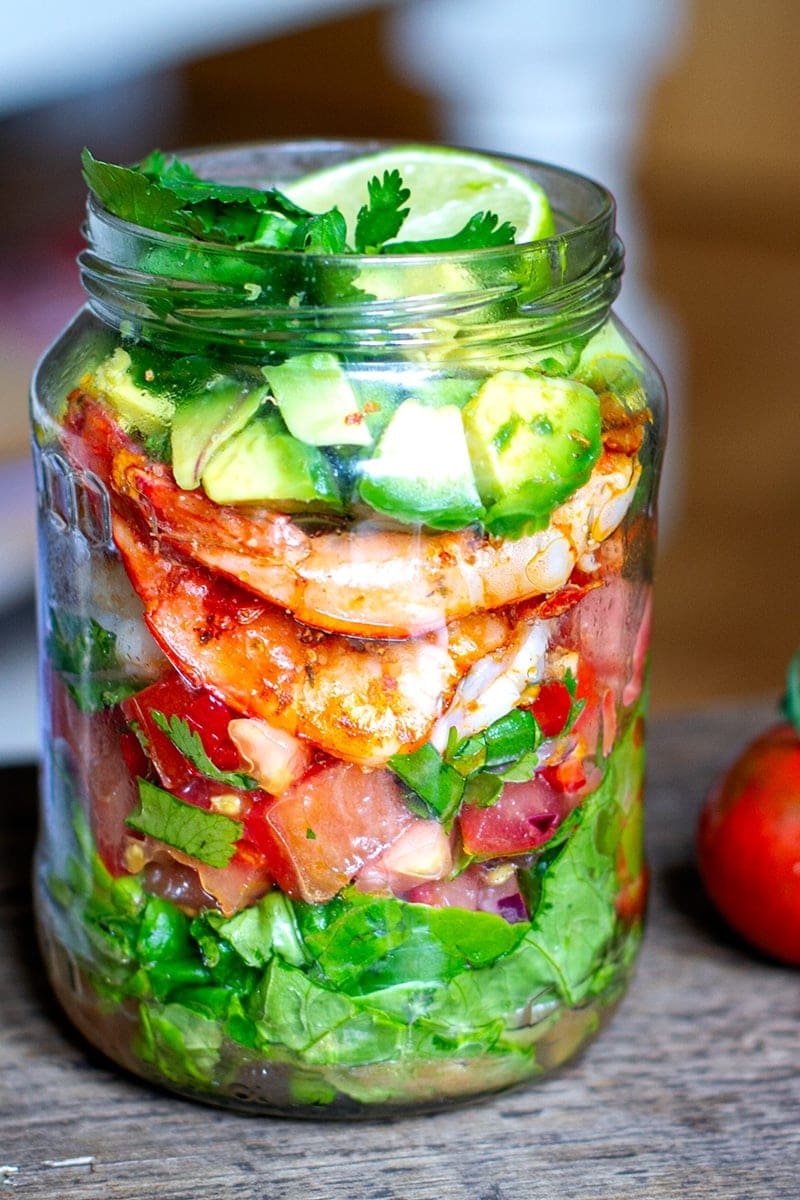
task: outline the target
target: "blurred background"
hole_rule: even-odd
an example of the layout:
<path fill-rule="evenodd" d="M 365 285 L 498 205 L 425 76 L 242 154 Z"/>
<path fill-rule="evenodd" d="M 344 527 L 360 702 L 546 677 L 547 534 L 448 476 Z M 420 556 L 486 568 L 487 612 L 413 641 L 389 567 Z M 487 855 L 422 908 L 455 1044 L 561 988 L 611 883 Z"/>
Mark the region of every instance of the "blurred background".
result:
<path fill-rule="evenodd" d="M 393 0 L 214 0 L 142 0 L 130 6 L 86 0 L 34 0 L 6 17 L 0 55 L 0 513 L 0 759 L 35 753 L 32 492 L 27 454 L 27 388 L 34 362 L 82 300 L 75 265 L 84 194 L 78 153 L 87 144 L 97 157 L 131 161 L 153 149 L 306 134 L 440 140 L 545 159 L 593 175 L 615 191 L 629 257 L 619 311 L 660 365 L 672 397 L 672 431 L 663 501 L 653 658 L 653 705 L 655 713 L 780 691 L 786 663 L 800 641 L 800 569 L 798 565 L 800 426 L 796 380 L 800 306 L 800 141 L 795 132 L 800 106 L 800 8 L 794 0 L 616 0 L 608 6 L 585 0 Z"/>

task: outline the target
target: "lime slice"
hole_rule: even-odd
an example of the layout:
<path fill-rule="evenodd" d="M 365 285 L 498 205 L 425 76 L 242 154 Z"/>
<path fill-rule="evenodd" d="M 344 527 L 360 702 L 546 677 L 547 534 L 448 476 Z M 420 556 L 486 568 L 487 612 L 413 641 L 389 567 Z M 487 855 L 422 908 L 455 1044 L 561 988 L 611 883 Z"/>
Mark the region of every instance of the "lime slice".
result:
<path fill-rule="evenodd" d="M 345 217 L 351 239 L 358 210 L 368 200 L 367 183 L 376 175 L 382 178 L 384 171 L 399 170 L 405 186 L 410 189 L 409 213 L 398 235 L 399 241 L 420 241 L 448 237 L 458 232 L 476 212 L 489 211 L 516 227 L 515 242 L 524 243 L 554 235 L 555 227 L 548 199 L 543 189 L 523 174 L 488 156 L 454 149 L 410 145 L 389 149 L 338 164 L 286 184 L 282 189 L 295 203 L 313 212 L 322 212 L 336 205 Z"/>

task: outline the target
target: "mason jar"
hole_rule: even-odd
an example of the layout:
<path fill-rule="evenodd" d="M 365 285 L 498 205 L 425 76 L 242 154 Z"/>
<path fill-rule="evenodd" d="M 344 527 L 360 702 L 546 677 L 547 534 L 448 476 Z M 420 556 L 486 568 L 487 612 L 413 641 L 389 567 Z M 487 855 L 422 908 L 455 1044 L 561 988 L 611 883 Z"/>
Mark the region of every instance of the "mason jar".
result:
<path fill-rule="evenodd" d="M 655 367 L 611 312 L 624 267 L 611 196 L 595 182 L 549 165 L 504 159 L 503 164 L 546 189 L 556 229 L 538 242 L 446 253 L 332 254 L 223 245 L 128 224 L 90 197 L 80 267 L 88 302 L 44 358 L 35 376 L 32 416 L 39 502 L 43 773 L 35 894 L 41 943 L 56 996 L 80 1032 L 120 1066 L 181 1094 L 260 1113 L 350 1117 L 435 1109 L 541 1078 L 572 1056 L 603 1026 L 625 990 L 641 938 L 646 889 L 642 828 L 645 707 L 656 491 L 665 428 L 664 395 Z M 374 143 L 289 142 L 188 154 L 199 177 L 266 188 L 382 148 Z"/>

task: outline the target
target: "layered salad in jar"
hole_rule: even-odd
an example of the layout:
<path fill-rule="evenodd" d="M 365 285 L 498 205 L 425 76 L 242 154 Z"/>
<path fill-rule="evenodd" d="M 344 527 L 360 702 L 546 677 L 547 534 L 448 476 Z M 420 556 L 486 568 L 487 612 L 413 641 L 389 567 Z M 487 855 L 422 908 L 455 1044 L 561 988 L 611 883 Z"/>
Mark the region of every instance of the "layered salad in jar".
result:
<path fill-rule="evenodd" d="M 51 431 L 39 430 L 40 454 L 74 510 L 71 533 L 44 516 L 48 585 L 41 596 L 51 760 L 45 810 L 55 810 L 40 855 L 40 922 L 56 989 L 78 1025 L 119 1062 L 176 1090 L 243 1107 L 342 1114 L 434 1105 L 507 1087 L 559 1065 L 595 1031 L 622 991 L 638 942 L 646 893 L 641 848 L 643 705 L 650 604 L 655 423 L 641 353 L 608 313 L 541 346 L 517 334 L 510 349 L 461 348 L 457 317 L 432 317 L 437 345 L 369 357 L 334 337 L 240 354 L 235 344 L 148 336 L 146 320 L 111 331 L 55 404 Z M 269 250 L 353 262 L 339 283 L 377 303 L 369 266 L 395 254 L 398 265 L 558 239 L 546 192 L 506 163 L 461 152 L 414 147 L 378 151 L 270 188 L 205 181 L 184 161 L 155 153 L 134 169 L 84 159 L 95 202 L 121 221 L 191 242 Z"/>

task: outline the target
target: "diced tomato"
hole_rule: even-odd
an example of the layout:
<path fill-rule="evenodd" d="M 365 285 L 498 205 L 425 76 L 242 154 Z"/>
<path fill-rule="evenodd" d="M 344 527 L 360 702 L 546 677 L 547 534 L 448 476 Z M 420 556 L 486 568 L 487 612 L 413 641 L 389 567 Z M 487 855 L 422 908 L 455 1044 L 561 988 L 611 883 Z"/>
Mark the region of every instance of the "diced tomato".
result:
<path fill-rule="evenodd" d="M 627 579 L 620 575 L 607 576 L 603 586 L 590 592 L 565 616 L 559 637 L 569 647 L 578 651 L 584 671 L 588 668 L 595 676 L 597 693 L 602 696 L 604 688 L 611 688 L 616 702 L 632 703 L 638 696 L 648 643 L 651 590 L 644 584 Z"/>
<path fill-rule="evenodd" d="M 149 763 L 139 740 L 133 732 L 127 730 L 121 734 L 120 743 L 120 748 L 123 760 L 132 778 L 142 777 L 147 778 Z"/>
<path fill-rule="evenodd" d="M 212 867 L 149 837 L 139 843 L 145 871 L 146 885 L 149 890 L 188 909 L 207 907 L 211 899 L 215 901 L 224 915 L 228 916 L 253 903 L 271 889 L 272 882 L 264 857 L 256 848 L 242 841 L 237 845 L 235 853 L 228 864 L 221 868 Z"/>
<path fill-rule="evenodd" d="M 648 893 L 648 881 L 647 870 L 643 867 L 639 875 L 623 884 L 617 896 L 615 907 L 618 916 L 626 925 L 631 925 L 643 918 L 645 913 Z"/>
<path fill-rule="evenodd" d="M 167 854 L 178 862 L 190 867 L 196 871 L 202 889 L 216 901 L 224 915 L 228 916 L 244 907 L 253 903 L 270 890 L 272 883 L 265 856 L 254 847 L 244 842 L 240 842 L 233 857 L 225 867 L 212 867 L 168 847 Z"/>
<path fill-rule="evenodd" d="M 586 785 L 587 777 L 583 761 L 578 755 L 572 755 L 561 762 L 542 769 L 540 775 L 557 791 L 572 793 L 580 791 Z"/>
<path fill-rule="evenodd" d="M 356 886 L 366 893 L 391 891 L 395 895 L 400 895 L 424 882 L 443 879 L 449 874 L 453 867 L 452 834 L 448 834 L 438 820 L 415 818 L 380 856 L 369 861 L 361 870 L 356 879 Z"/>
<path fill-rule="evenodd" d="M 481 858 L 498 857 L 520 853 L 539 847 L 551 837 L 572 806 L 563 794 L 554 789 L 540 775 L 525 783 L 506 783 L 498 801 L 490 807 L 483 808 L 464 804 L 459 819 L 462 839 L 466 852 Z"/>
<path fill-rule="evenodd" d="M 532 707 L 533 714 L 545 737 L 554 737 L 563 731 L 569 718 L 572 704 L 572 698 L 567 687 L 562 681 L 553 680 L 542 684 Z"/>
<path fill-rule="evenodd" d="M 455 907 L 477 912 L 479 904 L 481 885 L 481 875 L 470 867 L 452 879 L 446 880 L 430 881 L 417 885 L 406 894 L 405 899 L 411 902 L 425 904 L 435 907 Z"/>
<path fill-rule="evenodd" d="M 153 710 L 160 712 L 169 720 L 173 715 L 185 721 L 191 731 L 199 735 L 206 753 L 215 766 L 226 771 L 243 769 L 239 754 L 228 735 L 228 724 L 238 714 L 206 690 L 190 686 L 176 671 L 166 678 L 151 685 L 124 701 L 121 707 L 127 722 L 138 725 L 146 742 L 149 754 L 162 784 L 168 790 L 180 789 L 198 775 L 197 769 L 175 746 L 169 736 L 156 725 L 152 715 Z"/>
<path fill-rule="evenodd" d="M 106 868 L 115 876 L 125 873 L 124 852 L 129 832 L 124 822 L 137 803 L 138 793 L 133 778 L 129 773 L 121 744 L 124 729 L 117 708 L 82 713 L 56 673 L 51 671 L 47 684 L 50 694 L 52 720 L 51 734 L 54 739 L 62 739 L 68 748 L 72 767 L 76 775 L 80 794 L 86 798 L 86 806 L 98 852 Z"/>
<path fill-rule="evenodd" d="M 264 853 L 270 870 L 280 887 L 291 896 L 318 903 L 329 899 L 354 878 L 364 864 L 379 856 L 414 819 L 404 802 L 398 781 L 388 770 L 367 771 L 352 764 L 336 762 L 314 769 L 278 798 L 256 801 L 245 818 L 245 837 Z"/>
<path fill-rule="evenodd" d="M 488 912 L 501 916 L 511 924 L 527 919 L 528 913 L 518 886 L 516 871 L 509 867 L 508 872 L 503 868 L 498 872 L 497 868 L 489 869 L 480 864 L 473 864 L 453 879 L 428 882 L 415 886 L 405 897 L 409 902 L 426 904 L 435 907 L 456 907 L 474 911 Z"/>

